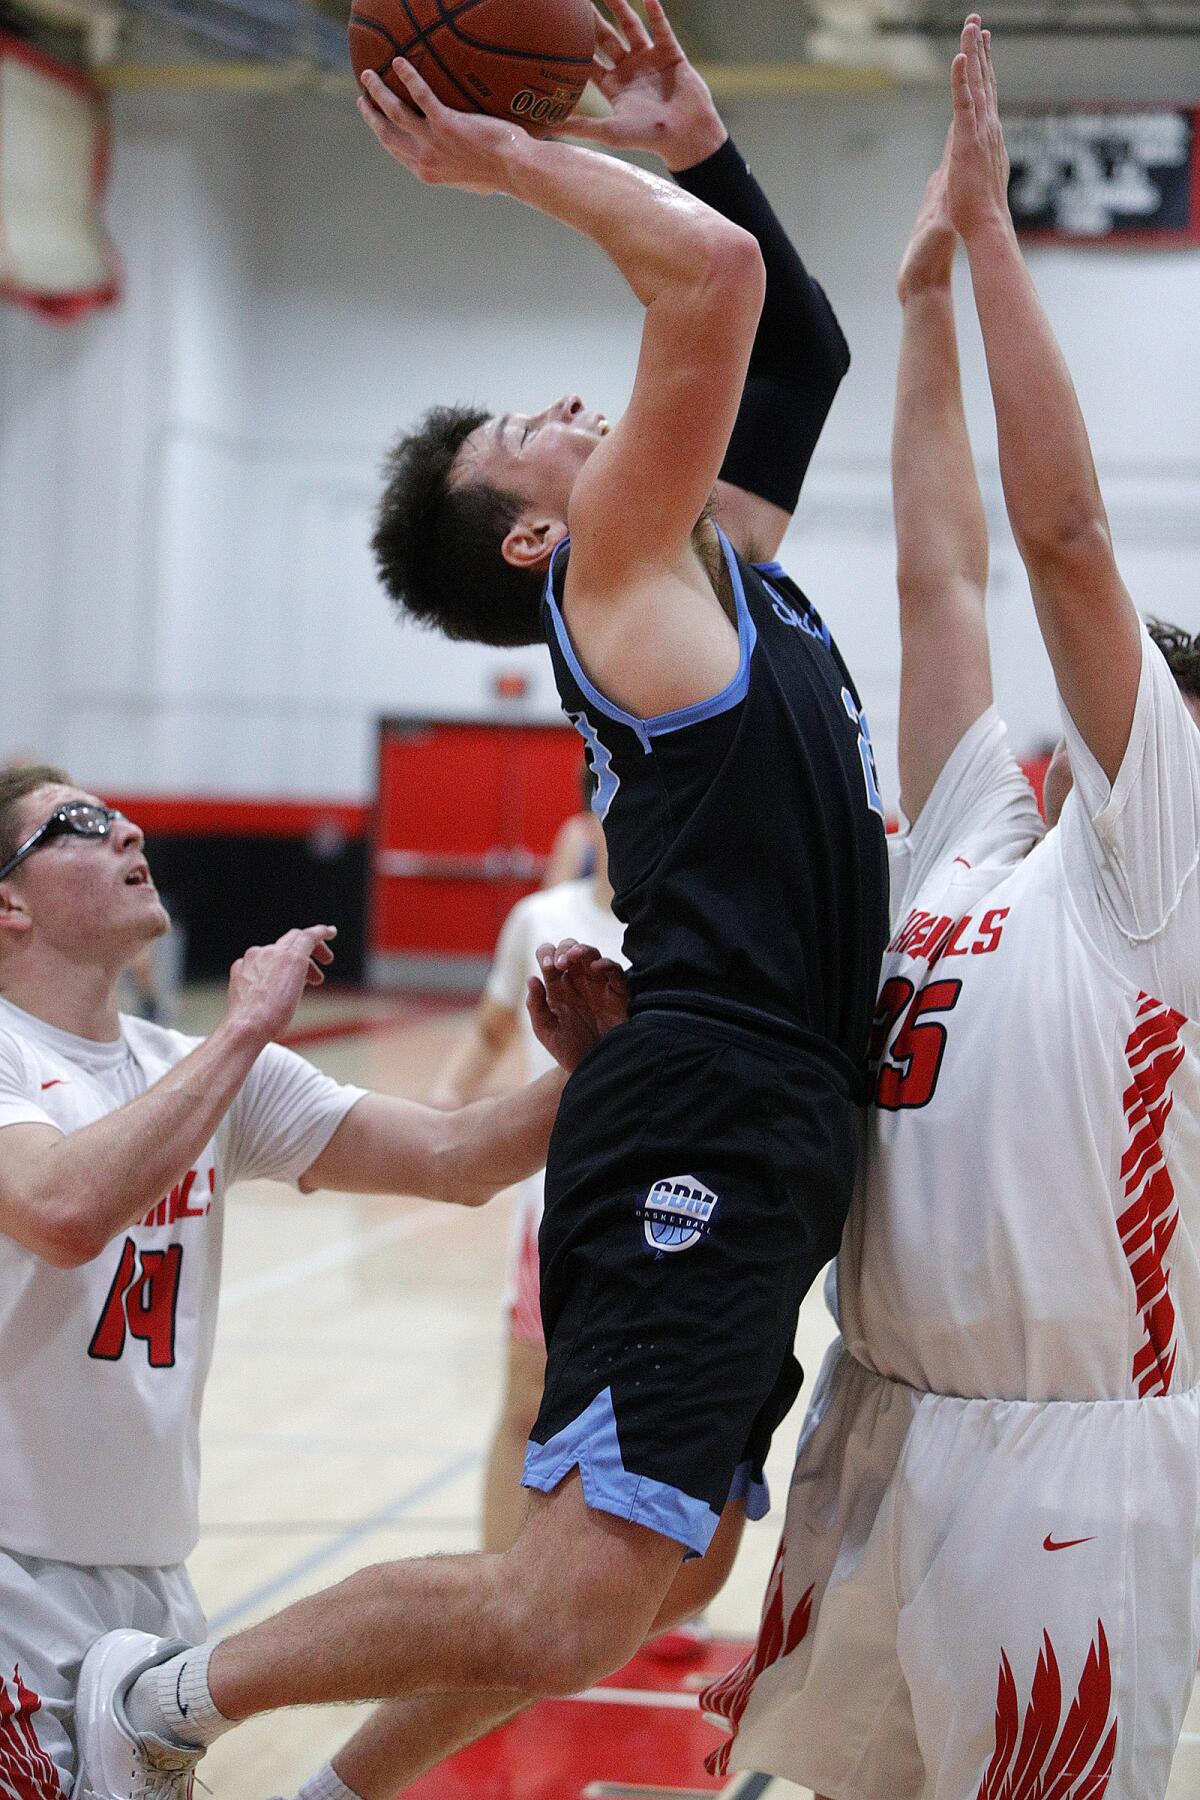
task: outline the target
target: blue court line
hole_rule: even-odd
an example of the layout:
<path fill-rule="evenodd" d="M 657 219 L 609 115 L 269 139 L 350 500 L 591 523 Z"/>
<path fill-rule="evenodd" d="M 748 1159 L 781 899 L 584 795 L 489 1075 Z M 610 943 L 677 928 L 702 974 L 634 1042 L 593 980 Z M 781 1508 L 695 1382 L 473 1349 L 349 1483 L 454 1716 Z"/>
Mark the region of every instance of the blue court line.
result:
<path fill-rule="evenodd" d="M 344 1550 L 479 1465 L 482 1460 L 482 1452 L 472 1451 L 459 1456 L 451 1463 L 367 1517 L 294 1562 L 274 1577 L 253 1589 L 209 1620 L 210 1635 L 224 1630 L 247 1613 L 268 1601 L 338 1555 Z"/>

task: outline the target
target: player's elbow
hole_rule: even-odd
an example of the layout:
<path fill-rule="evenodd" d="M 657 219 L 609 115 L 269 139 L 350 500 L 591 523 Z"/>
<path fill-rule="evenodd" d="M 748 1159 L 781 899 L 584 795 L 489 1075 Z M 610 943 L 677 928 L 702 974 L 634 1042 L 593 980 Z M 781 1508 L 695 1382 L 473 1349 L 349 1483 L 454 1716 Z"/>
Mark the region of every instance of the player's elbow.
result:
<path fill-rule="evenodd" d="M 722 219 L 717 221 L 717 227 L 704 233 L 698 272 L 705 297 L 714 304 L 735 305 L 758 317 L 765 297 L 766 271 L 760 246 L 752 234 Z"/>
<path fill-rule="evenodd" d="M 1103 506 L 1084 496 L 1047 511 L 1024 519 L 1013 519 L 1014 531 L 1023 561 L 1035 581 L 1067 578 L 1076 581 L 1086 578 L 1089 573 L 1111 565 L 1113 558 L 1112 540 Z"/>
<path fill-rule="evenodd" d="M 947 552 L 943 557 L 902 553 L 897 562 L 896 581 L 902 630 L 918 629 L 928 621 L 940 623 L 985 612 L 988 571 L 986 552 L 973 557 L 969 552 Z"/>
<path fill-rule="evenodd" d="M 472 1208 L 483 1207 L 499 1190 L 499 1184 L 489 1184 L 472 1165 L 470 1135 L 463 1121 L 464 1108 L 455 1111 L 432 1114 L 429 1121 L 421 1189 L 425 1197 L 441 1202 Z"/>
<path fill-rule="evenodd" d="M 67 1270 L 82 1267 L 96 1258 L 105 1249 L 107 1239 L 94 1223 L 94 1209 L 83 1199 L 60 1198 L 41 1201 L 34 1196 L 24 1209 L 27 1223 L 23 1236 L 28 1247 L 42 1260 L 56 1268 Z"/>

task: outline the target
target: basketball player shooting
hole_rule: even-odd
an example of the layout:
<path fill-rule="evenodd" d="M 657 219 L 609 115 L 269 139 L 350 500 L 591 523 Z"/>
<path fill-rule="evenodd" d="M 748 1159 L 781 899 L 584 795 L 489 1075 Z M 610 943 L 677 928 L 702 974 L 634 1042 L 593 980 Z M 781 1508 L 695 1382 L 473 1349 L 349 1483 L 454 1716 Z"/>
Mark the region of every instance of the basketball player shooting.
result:
<path fill-rule="evenodd" d="M 1078 399 L 1021 255 L 1007 206 L 1007 163 L 988 33 L 971 17 L 953 71 L 954 128 L 900 272 L 903 331 L 893 463 L 903 652 L 899 749 L 907 830 L 894 841 L 896 914 L 876 1016 L 877 1087 L 864 1173 L 837 1267 L 841 1342 L 832 1349 L 804 1426 L 783 1541 L 755 1654 L 704 1701 L 738 1730 L 732 1766 L 781 1774 L 826 1796 L 875 1800 L 999 1800 L 1018 1793 L 1070 1800 L 1163 1800 L 1194 1677 L 1200 1612 L 1200 1267 L 1196 1248 L 1200 1051 L 1200 649 L 1180 631 L 1142 625 L 1118 570 Z M 984 604 L 989 548 L 960 395 L 951 280 L 957 233 L 966 247 L 995 408 L 1005 499 L 1059 690 L 1066 734 L 1046 780 L 1044 825 L 994 706 Z"/>
<path fill-rule="evenodd" d="M 426 1694 L 470 1735 L 525 1696 L 575 1693 L 623 1664 L 650 1634 L 698 1611 L 724 1581 L 746 1519 L 765 1509 L 764 1455 L 801 1382 L 792 1351 L 799 1301 L 837 1247 L 852 1188 L 866 1084 L 867 1039 L 887 921 L 884 825 L 862 704 L 822 619 L 774 559 L 848 357 L 835 320 L 732 143 L 654 0 L 648 32 L 628 4 L 600 23 L 598 80 L 615 107 L 603 138 L 663 150 L 678 185 L 586 148 L 540 140 L 499 120 L 448 111 L 408 64 L 394 66 L 413 108 L 368 74 L 360 108 L 384 149 L 423 181 L 515 198 L 589 237 L 619 270 L 644 310 L 641 352 L 629 410 L 614 428 L 575 396 L 523 415 L 442 408 L 396 449 L 375 540 L 384 579 L 400 604 L 458 639 L 549 644 L 563 704 L 588 744 L 632 979 L 633 1013 L 568 1086 L 548 1162 L 541 1253 L 548 1378 L 523 1471 L 532 1499 L 523 1532 L 504 1554 L 401 1562 L 356 1576 L 240 1636 L 167 1659 L 135 1681 L 114 1655 L 101 1682 L 112 1699 L 85 1755 L 95 1783 L 123 1743 L 141 1777 L 166 1743 L 200 1748 L 237 1720 L 290 1705 Z M 365 1800 L 385 1800 L 381 1766 L 339 1760 L 333 1774 Z M 393 1728 L 418 1740 L 430 1713 L 401 1700 Z"/>

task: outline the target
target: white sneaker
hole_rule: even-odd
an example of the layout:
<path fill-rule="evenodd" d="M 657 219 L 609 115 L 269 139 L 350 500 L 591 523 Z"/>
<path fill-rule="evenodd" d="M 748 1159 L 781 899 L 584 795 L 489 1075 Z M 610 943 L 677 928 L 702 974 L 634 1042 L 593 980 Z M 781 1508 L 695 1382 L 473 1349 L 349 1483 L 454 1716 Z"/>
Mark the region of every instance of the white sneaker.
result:
<path fill-rule="evenodd" d="M 126 1714 L 125 1699 L 138 1676 L 188 1647 L 183 1641 L 160 1638 L 143 1632 L 123 1628 L 100 1637 L 86 1653 L 80 1672 L 75 1711 L 79 1767 L 71 1800 L 190 1800 L 193 1771 L 205 1750 L 135 1731 Z"/>

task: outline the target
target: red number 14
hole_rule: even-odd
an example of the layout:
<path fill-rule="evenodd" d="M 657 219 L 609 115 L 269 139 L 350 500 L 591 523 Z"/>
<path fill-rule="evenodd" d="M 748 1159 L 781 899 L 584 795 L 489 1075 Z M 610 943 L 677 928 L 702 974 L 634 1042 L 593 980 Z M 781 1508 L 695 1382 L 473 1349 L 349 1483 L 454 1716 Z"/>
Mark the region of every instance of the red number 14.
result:
<path fill-rule="evenodd" d="M 116 1361 L 124 1354 L 127 1336 L 145 1342 L 151 1368 L 173 1367 L 175 1359 L 176 1311 L 184 1247 L 176 1243 L 163 1250 L 144 1249 L 140 1253 L 132 1237 L 124 1240 L 120 1262 L 87 1353 L 94 1359 Z"/>

